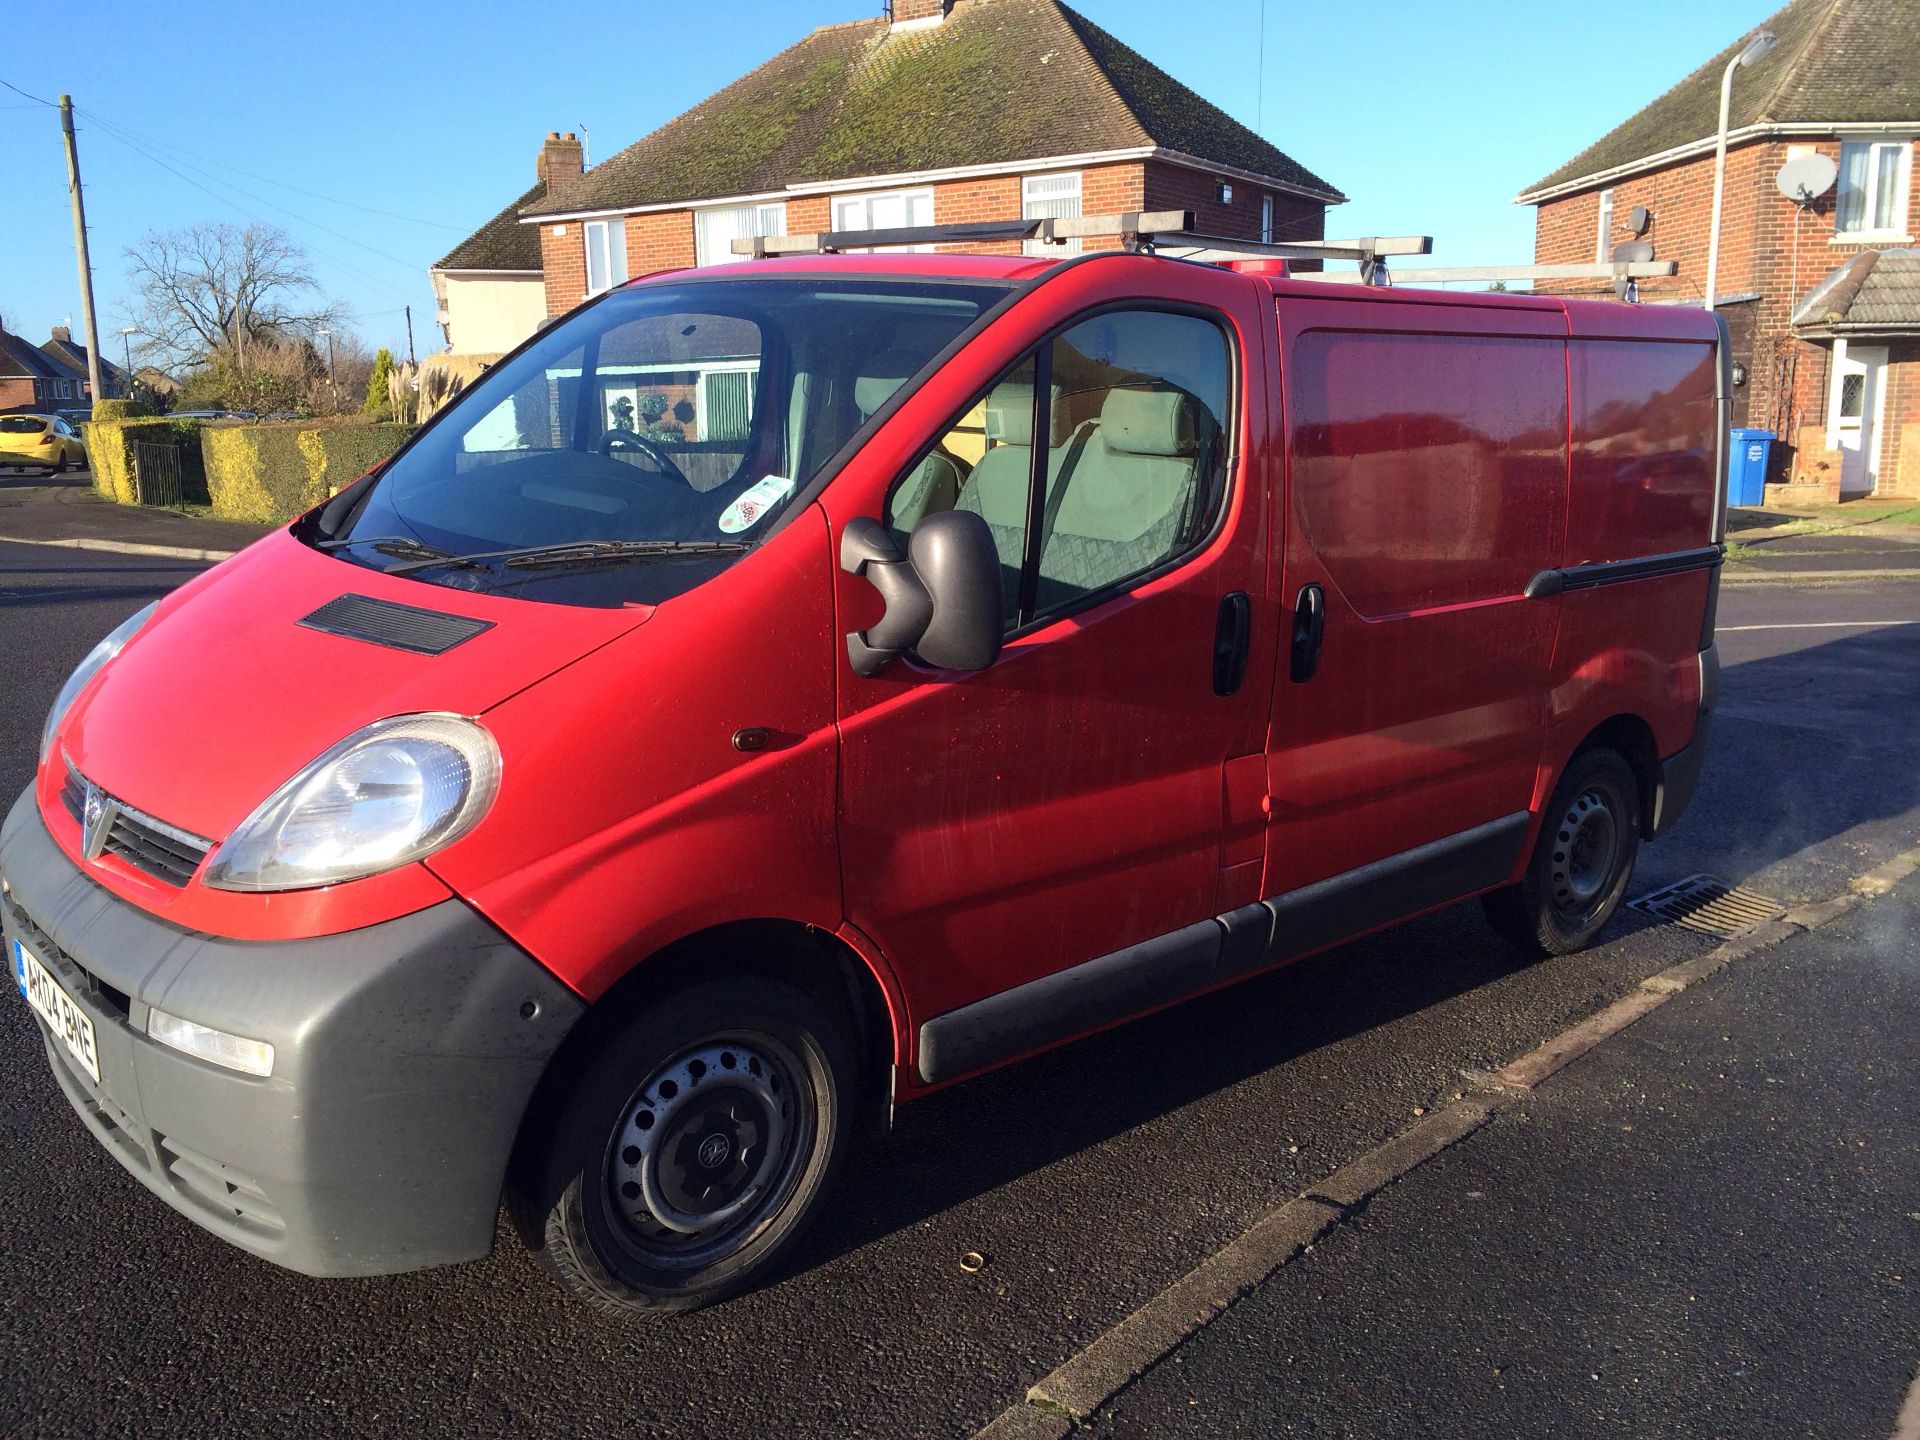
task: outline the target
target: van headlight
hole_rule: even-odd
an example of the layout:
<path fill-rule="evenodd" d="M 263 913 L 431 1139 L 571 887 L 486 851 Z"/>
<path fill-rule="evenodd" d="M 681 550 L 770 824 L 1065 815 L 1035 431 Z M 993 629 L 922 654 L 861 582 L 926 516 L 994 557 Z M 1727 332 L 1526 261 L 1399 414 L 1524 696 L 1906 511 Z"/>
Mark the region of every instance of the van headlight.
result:
<path fill-rule="evenodd" d="M 80 663 L 59 690 L 43 726 L 40 755 L 43 761 L 51 749 L 56 730 L 75 699 L 99 671 L 122 650 L 127 643 L 151 618 L 158 601 L 146 605 L 100 640 Z"/>
<path fill-rule="evenodd" d="M 501 768 L 498 746 L 489 732 L 473 720 L 449 714 L 420 714 L 385 719 L 362 728 L 313 761 L 266 800 L 217 848 L 202 883 L 231 891 L 277 891 L 316 887 L 373 875 L 425 857 L 466 833 L 482 816 L 497 792 Z"/>

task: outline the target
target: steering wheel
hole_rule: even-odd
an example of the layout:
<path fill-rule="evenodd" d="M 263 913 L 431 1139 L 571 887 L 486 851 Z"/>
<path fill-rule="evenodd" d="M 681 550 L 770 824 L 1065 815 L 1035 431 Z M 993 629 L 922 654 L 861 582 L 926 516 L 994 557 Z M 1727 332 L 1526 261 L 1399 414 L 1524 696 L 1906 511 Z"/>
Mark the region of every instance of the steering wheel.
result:
<path fill-rule="evenodd" d="M 634 431 L 615 428 L 605 432 L 596 446 L 602 454 L 610 456 L 620 451 L 634 451 L 645 455 L 652 468 L 664 477 L 674 479 L 692 490 L 692 483 L 671 457 L 653 440 Z"/>

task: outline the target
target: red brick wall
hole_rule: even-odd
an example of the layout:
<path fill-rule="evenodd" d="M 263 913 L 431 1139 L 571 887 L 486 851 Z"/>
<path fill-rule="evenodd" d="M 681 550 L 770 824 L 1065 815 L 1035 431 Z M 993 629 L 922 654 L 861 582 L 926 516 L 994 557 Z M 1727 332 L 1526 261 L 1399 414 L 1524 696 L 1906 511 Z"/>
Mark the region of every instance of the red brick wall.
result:
<path fill-rule="evenodd" d="M 1233 180 L 1234 201 L 1222 206 L 1213 199 L 1217 177 L 1158 162 L 1126 162 L 1082 169 L 1082 214 L 1094 215 L 1158 209 L 1192 209 L 1203 232 L 1252 239 L 1259 236 L 1262 191 L 1256 186 Z M 629 273 L 635 275 L 692 266 L 697 258 L 691 210 L 628 216 L 626 237 Z M 1022 210 L 1021 175 L 1005 175 L 950 181 L 934 185 L 934 224 L 1018 218 Z M 578 303 L 585 295 L 584 226 L 572 220 L 563 236 L 554 236 L 552 223 L 540 226 L 549 314 L 558 314 Z M 1323 238 L 1325 206 L 1299 197 L 1275 193 L 1275 233 L 1282 239 Z M 785 202 L 787 231 L 798 234 L 828 230 L 832 197 L 824 194 L 792 197 Z M 945 247 L 961 252 L 1015 254 L 1021 249 L 1017 242 Z M 1083 249 L 1118 247 L 1119 235 L 1087 238 Z"/>
<path fill-rule="evenodd" d="M 1840 140 L 1814 142 L 1754 141 L 1728 150 L 1717 288 L 1721 296 L 1758 292 L 1758 300 L 1727 308 L 1735 335 L 1734 358 L 1747 366 L 1747 383 L 1736 395 L 1736 420 L 1780 434 L 1774 479 L 1786 479 L 1789 471 L 1817 461 L 1788 453 L 1805 430 L 1824 426 L 1831 347 L 1794 338 L 1788 324 L 1793 306 L 1820 279 L 1866 246 L 1832 240 L 1837 187 L 1804 212 L 1778 193 L 1773 180 L 1793 150 L 1810 145 L 1838 162 Z M 1630 238 L 1626 220 L 1634 206 L 1645 206 L 1654 216 L 1646 235 L 1658 258 L 1678 261 L 1676 276 L 1642 282 L 1642 300 L 1700 304 L 1704 296 L 1706 251 L 1711 219 L 1713 157 L 1711 153 L 1615 183 L 1611 243 Z M 1535 263 L 1591 263 L 1595 260 L 1600 186 L 1537 206 Z M 1894 475 L 1900 427 L 1894 423 L 1895 387 L 1905 394 L 1917 383 L 1892 362 L 1881 477 Z M 1542 283 L 1538 288 L 1563 293 L 1611 293 L 1611 281 Z M 1913 186 L 1910 202 L 1920 211 L 1920 186 Z M 1909 213 L 1906 233 L 1913 233 L 1917 215 Z"/>
<path fill-rule="evenodd" d="M 35 383 L 31 377 L 0 378 L 0 409 L 7 409 L 32 406 L 36 403 Z"/>

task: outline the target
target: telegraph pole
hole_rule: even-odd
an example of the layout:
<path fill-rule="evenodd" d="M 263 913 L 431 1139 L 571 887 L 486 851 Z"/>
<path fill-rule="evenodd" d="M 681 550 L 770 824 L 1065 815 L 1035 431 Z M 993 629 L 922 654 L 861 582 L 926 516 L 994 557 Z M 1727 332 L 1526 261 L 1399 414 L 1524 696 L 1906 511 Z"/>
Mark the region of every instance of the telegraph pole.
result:
<path fill-rule="evenodd" d="M 99 340 L 95 311 L 91 268 L 80 174 L 70 95 L 62 94 L 58 100 L 69 179 L 84 327 L 87 341 L 89 386 L 91 402 L 96 404 L 106 397 L 103 389 Z"/>
<path fill-rule="evenodd" d="M 406 325 L 408 337 L 409 357 L 409 365 L 416 365 L 413 328 L 411 318 L 411 308 L 410 304 L 405 307 Z"/>

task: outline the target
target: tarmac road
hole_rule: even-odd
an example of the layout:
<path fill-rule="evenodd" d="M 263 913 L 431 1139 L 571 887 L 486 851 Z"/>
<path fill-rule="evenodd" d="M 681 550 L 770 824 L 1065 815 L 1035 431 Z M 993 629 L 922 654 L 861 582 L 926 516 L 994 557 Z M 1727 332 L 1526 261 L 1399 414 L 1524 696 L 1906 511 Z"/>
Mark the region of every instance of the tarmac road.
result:
<path fill-rule="evenodd" d="M 0 1431 L 40 1436 L 187 1431 L 239 1436 L 320 1434 L 929 1435 L 964 1433 L 994 1417 L 1033 1381 L 1282 1201 L 1458 1089 L 1460 1073 L 1496 1067 L 1710 941 L 1624 913 L 1600 948 L 1550 965 L 1521 966 L 1467 904 L 904 1109 L 892 1140 L 860 1158 L 792 1274 L 759 1293 L 680 1321 L 614 1326 L 580 1313 L 507 1236 L 489 1262 L 384 1280 L 315 1282 L 228 1249 L 162 1206 L 96 1148 L 54 1087 L 27 1011 L 0 996 L 0 1135 L 8 1146 L 0 1203 Z M 1913 842 L 1920 815 L 1920 774 L 1911 760 L 1920 684 L 1920 585 L 1729 588 L 1720 608 L 1727 687 L 1701 796 L 1675 835 L 1646 851 L 1636 890 L 1701 870 L 1742 878 L 1787 900 L 1815 897 Z M 8 798 L 27 782 L 46 703 L 72 664 L 115 622 L 200 567 L 146 558 L 0 544 L 0 783 Z M 182 743 L 216 747 L 224 714 L 210 703 L 205 732 Z M 1470 1266 L 1457 1277 L 1465 1305 L 1481 1282 Z M 988 1257 L 978 1275 L 957 1267 L 969 1249 Z"/>

